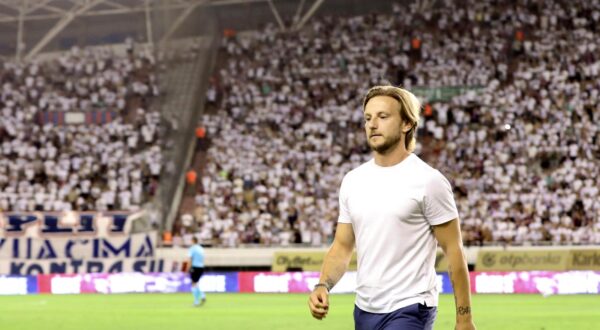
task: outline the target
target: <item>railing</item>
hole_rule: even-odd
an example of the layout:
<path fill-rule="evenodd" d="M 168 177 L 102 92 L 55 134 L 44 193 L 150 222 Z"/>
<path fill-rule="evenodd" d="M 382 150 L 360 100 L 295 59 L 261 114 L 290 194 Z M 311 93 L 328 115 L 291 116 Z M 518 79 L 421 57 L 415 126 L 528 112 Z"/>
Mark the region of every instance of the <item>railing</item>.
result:
<path fill-rule="evenodd" d="M 178 209 L 182 193 L 185 173 L 190 161 L 195 144 L 194 133 L 198 120 L 203 111 L 205 96 L 209 78 L 214 62 L 220 38 L 217 32 L 216 20 L 203 22 L 203 35 L 195 40 L 199 47 L 197 55 L 192 59 L 179 56 L 189 48 L 191 39 L 167 40 L 161 46 L 161 51 L 166 54 L 169 59 L 165 64 L 166 69 L 159 75 L 159 84 L 165 96 L 161 100 L 161 113 L 163 133 L 162 149 L 163 153 L 163 167 L 155 207 L 159 215 L 159 225 L 161 230 L 171 230 L 174 218 Z"/>

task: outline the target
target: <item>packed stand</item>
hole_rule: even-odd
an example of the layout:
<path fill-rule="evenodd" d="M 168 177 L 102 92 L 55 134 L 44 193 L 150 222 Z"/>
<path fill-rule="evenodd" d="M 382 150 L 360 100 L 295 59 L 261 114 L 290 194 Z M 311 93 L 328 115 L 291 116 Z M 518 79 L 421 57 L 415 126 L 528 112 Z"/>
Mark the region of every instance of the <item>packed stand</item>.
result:
<path fill-rule="evenodd" d="M 225 39 L 221 52 L 226 58 L 207 94 L 207 107 L 215 111 L 203 118 L 211 145 L 194 212 L 178 218 L 174 232 L 185 242 L 196 234 L 205 245 L 234 246 L 245 244 L 286 245 L 296 243 L 319 246 L 331 242 L 337 219 L 337 190 L 344 174 L 372 157 L 364 138 L 361 99 L 369 87 L 388 81 L 409 89 L 416 87 L 470 86 L 478 88 L 447 101 L 432 103 L 421 120 L 416 153 L 447 176 L 453 184 L 466 244 L 600 244 L 600 137 L 599 80 L 600 60 L 597 49 L 600 3 L 579 0 L 571 2 L 558 1 L 505 3 L 466 1 L 439 1 L 429 11 L 395 5 L 389 15 L 370 15 L 348 18 L 314 18 L 310 25 L 298 33 L 280 33 L 272 25 L 259 33 Z"/>
<path fill-rule="evenodd" d="M 119 210 L 130 211 L 136 210 L 155 193 L 161 168 L 161 151 L 159 145 L 159 113 L 149 111 L 150 104 L 158 94 L 155 75 L 155 60 L 149 50 L 137 51 L 132 41 L 126 43 L 126 55 L 118 56 L 108 49 L 82 49 L 75 47 L 51 60 L 22 63 L 7 61 L 0 63 L 0 109 L 2 113 L 0 120 L 0 208 L 2 212 Z M 103 125 L 61 125 L 38 123 L 38 114 L 45 112 L 70 112 L 111 111 L 118 113 L 117 118 Z"/>

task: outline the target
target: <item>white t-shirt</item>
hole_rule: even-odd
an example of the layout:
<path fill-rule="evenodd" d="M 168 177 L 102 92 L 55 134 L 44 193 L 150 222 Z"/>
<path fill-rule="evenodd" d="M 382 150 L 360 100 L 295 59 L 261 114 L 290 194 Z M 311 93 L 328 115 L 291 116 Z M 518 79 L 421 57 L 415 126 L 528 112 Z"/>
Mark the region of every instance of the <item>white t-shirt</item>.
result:
<path fill-rule="evenodd" d="M 339 200 L 340 207 L 339 223 L 351 223 L 354 230 L 358 262 L 356 305 L 362 310 L 373 313 L 388 313 L 415 303 L 425 303 L 429 306 L 438 306 L 438 294 L 436 283 L 435 263 L 437 243 L 431 229 L 431 225 L 438 225 L 459 217 L 450 184 L 441 173 L 428 165 L 412 153 L 408 158 L 393 166 L 385 167 L 378 166 L 373 159 L 346 174 L 341 185 Z"/>

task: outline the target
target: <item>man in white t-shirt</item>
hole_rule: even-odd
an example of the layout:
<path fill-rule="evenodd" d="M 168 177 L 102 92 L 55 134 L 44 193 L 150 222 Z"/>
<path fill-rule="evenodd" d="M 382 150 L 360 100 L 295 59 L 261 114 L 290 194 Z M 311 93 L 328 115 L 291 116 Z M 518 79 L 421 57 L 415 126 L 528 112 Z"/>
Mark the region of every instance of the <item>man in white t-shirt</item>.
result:
<path fill-rule="evenodd" d="M 415 134 L 419 119 L 420 103 L 411 92 L 391 86 L 377 86 L 369 90 L 363 103 L 366 137 L 375 158 L 346 174 L 340 188 L 338 225 L 334 241 L 324 260 L 319 281 L 309 298 L 309 308 L 314 318 L 323 319 L 328 312 L 329 302 L 328 293 L 345 273 L 356 243 L 358 267 L 355 309 L 354 313 L 355 329 L 432 329 L 437 311 L 438 297 L 435 268 L 436 249 L 439 242 L 449 262 L 449 271 L 454 290 L 456 305 L 456 329 L 476 329 L 472 321 L 468 269 L 463 251 L 457 210 L 450 185 L 444 176 L 412 153 L 416 145 Z"/>

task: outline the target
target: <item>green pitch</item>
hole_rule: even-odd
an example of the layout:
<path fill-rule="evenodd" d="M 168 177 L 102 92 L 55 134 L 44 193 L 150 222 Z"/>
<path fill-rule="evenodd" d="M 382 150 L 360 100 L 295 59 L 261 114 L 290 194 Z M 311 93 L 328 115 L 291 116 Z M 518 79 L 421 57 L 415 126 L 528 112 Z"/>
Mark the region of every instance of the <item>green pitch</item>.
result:
<path fill-rule="evenodd" d="M 313 320 L 308 311 L 306 294 L 207 294 L 207 304 L 199 308 L 193 308 L 191 294 L 135 294 L 130 295 L 56 295 L 0 296 L 0 329 L 14 330 L 23 329 L 99 330 L 126 329 L 156 330 L 187 329 L 243 330 L 266 329 L 283 329 L 290 330 L 311 329 L 344 330 L 353 329 L 352 314 L 354 295 L 332 295 L 331 300 L 330 315 L 323 321 Z M 488 330 L 496 329 L 559 330 L 600 329 L 600 296 L 594 295 L 552 296 L 545 298 L 538 295 L 475 295 L 473 299 L 475 320 L 479 329 Z M 442 294 L 435 329 L 454 329 L 453 296 Z"/>

